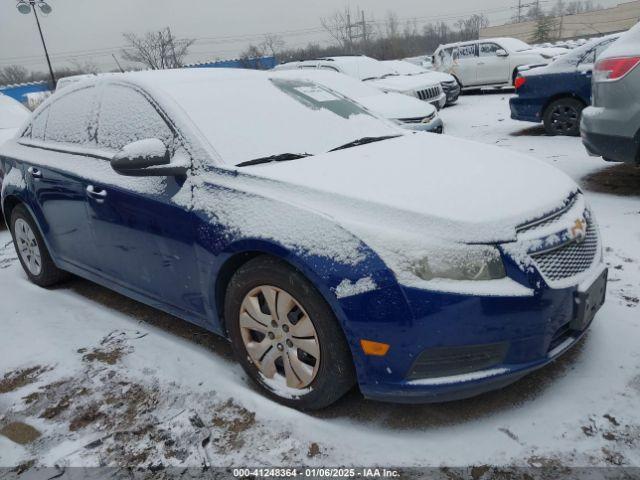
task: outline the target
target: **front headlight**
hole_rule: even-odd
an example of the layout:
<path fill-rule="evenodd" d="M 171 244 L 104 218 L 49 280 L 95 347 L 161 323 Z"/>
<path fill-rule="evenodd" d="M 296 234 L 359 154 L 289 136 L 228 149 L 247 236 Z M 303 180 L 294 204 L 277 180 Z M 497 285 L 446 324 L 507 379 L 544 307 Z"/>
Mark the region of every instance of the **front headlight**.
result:
<path fill-rule="evenodd" d="M 437 112 L 435 112 L 430 115 L 422 119 L 421 123 L 426 124 L 431 123 L 429 122 L 433 121 L 437 114 Z"/>
<path fill-rule="evenodd" d="M 453 280 L 467 280 L 476 281 L 501 279 L 506 277 L 504 266 L 499 252 L 495 247 L 479 246 L 468 246 L 464 248 L 444 249 L 418 261 L 413 265 L 412 272 L 418 277 L 427 281 L 439 278 Z"/>

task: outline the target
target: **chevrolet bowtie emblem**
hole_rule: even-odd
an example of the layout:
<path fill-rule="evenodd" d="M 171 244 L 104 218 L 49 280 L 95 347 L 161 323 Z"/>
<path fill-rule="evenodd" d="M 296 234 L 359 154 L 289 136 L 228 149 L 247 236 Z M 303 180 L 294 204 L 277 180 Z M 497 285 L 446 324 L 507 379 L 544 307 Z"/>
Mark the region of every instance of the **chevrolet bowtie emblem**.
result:
<path fill-rule="evenodd" d="M 586 221 L 582 219 L 577 219 L 574 225 L 571 229 L 571 234 L 572 238 L 576 240 L 577 242 L 581 242 L 585 239 L 586 235 Z"/>

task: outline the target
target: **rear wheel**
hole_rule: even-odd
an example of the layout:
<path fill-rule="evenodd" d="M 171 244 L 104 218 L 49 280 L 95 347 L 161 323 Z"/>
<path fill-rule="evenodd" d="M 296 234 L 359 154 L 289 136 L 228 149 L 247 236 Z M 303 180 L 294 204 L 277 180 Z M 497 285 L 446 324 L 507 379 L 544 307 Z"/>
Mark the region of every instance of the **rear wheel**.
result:
<path fill-rule="evenodd" d="M 553 102 L 546 108 L 543 116 L 543 120 L 546 133 L 553 136 L 559 135 L 570 136 L 580 136 L 580 121 L 582 112 L 585 106 L 582 102 L 576 99 L 567 97 L 568 98 L 562 98 Z"/>
<path fill-rule="evenodd" d="M 33 283 L 42 287 L 47 287 L 58 283 L 68 278 L 69 274 L 57 268 L 51 258 L 41 235 L 34 221 L 26 208 L 22 205 L 18 205 L 12 210 L 10 224 L 14 245 L 21 264 L 26 274 Z"/>
<path fill-rule="evenodd" d="M 236 357 L 250 377 L 271 397 L 283 404 L 305 410 L 320 409 L 332 404 L 346 393 L 354 385 L 355 379 L 352 358 L 345 338 L 331 309 L 309 281 L 302 274 L 278 259 L 262 256 L 248 262 L 235 273 L 228 286 L 225 301 L 225 320 Z"/>

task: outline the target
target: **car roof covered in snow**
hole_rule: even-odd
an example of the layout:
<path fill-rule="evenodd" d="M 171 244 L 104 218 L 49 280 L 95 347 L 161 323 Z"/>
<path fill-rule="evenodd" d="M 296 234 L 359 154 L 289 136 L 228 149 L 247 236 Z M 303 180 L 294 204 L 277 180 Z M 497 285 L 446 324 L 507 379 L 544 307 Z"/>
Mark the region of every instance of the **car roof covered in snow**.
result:
<path fill-rule="evenodd" d="M 619 57 L 640 55 L 640 22 L 621 36 L 618 41 L 604 52 L 601 56 L 600 59 Z"/>

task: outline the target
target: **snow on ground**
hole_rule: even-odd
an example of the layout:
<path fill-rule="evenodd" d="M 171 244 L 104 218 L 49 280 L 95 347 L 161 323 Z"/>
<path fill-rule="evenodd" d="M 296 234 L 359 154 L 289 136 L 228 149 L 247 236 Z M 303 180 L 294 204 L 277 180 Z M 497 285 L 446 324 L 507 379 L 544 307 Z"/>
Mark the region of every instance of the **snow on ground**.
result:
<path fill-rule="evenodd" d="M 401 406 L 364 401 L 356 391 L 330 409 L 310 416 L 267 401 L 249 384 L 240 367 L 232 361 L 227 343 L 196 327 L 79 279 L 47 291 L 29 283 L 21 269 L 6 230 L 0 232 L 0 466 L 177 465 L 181 466 L 312 465 L 384 465 L 405 466 L 480 465 L 487 464 L 532 466 L 640 465 L 640 300 L 640 190 L 633 196 L 586 192 L 603 230 L 606 260 L 611 267 L 608 299 L 584 341 L 556 363 L 503 390 L 469 400 L 439 405 Z M 580 182 L 584 175 L 612 167 L 601 160 L 588 157 L 578 138 L 549 138 L 542 135 L 538 126 L 510 121 L 506 94 L 463 96 L 459 104 L 442 112 L 448 134 L 524 152 L 555 165 Z M 537 194 L 523 179 L 522 195 Z"/>

